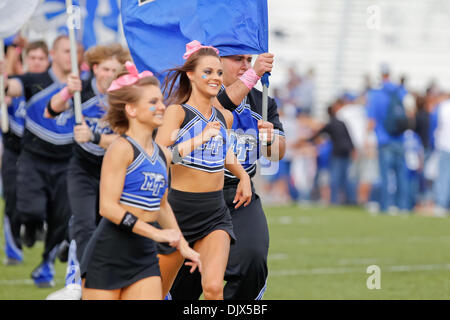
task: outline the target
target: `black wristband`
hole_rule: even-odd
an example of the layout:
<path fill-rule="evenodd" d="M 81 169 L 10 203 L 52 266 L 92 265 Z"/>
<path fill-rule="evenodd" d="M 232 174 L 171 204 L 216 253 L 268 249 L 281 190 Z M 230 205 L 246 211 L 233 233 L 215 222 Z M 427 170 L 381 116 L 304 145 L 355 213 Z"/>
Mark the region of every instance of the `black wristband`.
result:
<path fill-rule="evenodd" d="M 100 142 L 101 138 L 101 134 L 97 132 L 93 132 L 91 136 L 91 142 L 98 145 Z"/>
<path fill-rule="evenodd" d="M 50 102 L 48 102 L 47 106 L 47 110 L 49 114 L 53 117 L 55 117 L 61 114 L 63 112 L 57 112 L 52 109 L 51 106 Z"/>
<path fill-rule="evenodd" d="M 237 105 L 235 105 L 231 100 L 227 94 L 226 91 L 226 89 L 222 90 L 218 93 L 217 98 L 221 105 L 226 109 L 232 112 L 239 106 Z"/>
<path fill-rule="evenodd" d="M 271 140 L 270 142 L 266 142 L 265 146 L 266 145 L 267 146 L 271 146 L 273 144 L 274 140 L 275 139 Z"/>
<path fill-rule="evenodd" d="M 131 213 L 127 211 L 124 216 L 122 220 L 118 226 L 119 226 L 119 228 L 125 231 L 132 232 L 132 230 L 138 219 L 136 216 Z"/>

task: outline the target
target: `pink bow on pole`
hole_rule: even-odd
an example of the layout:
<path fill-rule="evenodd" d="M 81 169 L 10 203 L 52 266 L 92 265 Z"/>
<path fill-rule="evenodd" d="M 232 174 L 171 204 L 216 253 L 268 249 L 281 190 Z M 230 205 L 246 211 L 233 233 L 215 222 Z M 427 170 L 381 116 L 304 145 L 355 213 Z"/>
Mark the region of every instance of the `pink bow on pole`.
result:
<path fill-rule="evenodd" d="M 201 49 L 202 48 L 211 48 L 215 50 L 217 54 L 219 54 L 219 50 L 217 48 L 210 46 L 203 46 L 199 41 L 195 40 L 194 40 L 187 44 L 186 45 L 186 51 L 184 55 L 183 54 L 183 59 L 187 60 L 193 53 Z"/>
<path fill-rule="evenodd" d="M 136 67 L 132 62 L 128 61 L 124 64 L 129 74 L 124 75 L 120 77 L 113 81 L 107 91 L 109 92 L 112 91 L 119 89 L 123 87 L 132 85 L 138 81 L 139 79 L 151 76 L 153 76 L 153 73 L 147 70 L 144 71 L 140 73 L 139 74 Z"/>

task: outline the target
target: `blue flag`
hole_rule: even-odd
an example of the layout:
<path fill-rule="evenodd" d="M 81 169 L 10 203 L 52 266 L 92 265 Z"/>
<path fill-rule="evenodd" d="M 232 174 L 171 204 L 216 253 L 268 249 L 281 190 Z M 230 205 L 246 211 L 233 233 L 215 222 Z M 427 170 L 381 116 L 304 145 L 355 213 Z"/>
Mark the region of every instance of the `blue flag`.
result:
<path fill-rule="evenodd" d="M 96 26 L 100 25 L 104 29 L 108 29 L 113 32 L 117 34 L 118 32 L 119 15 L 120 11 L 119 9 L 117 0 L 101 0 L 104 2 L 108 3 L 109 8 L 109 12 L 102 15 L 99 12 L 99 0 L 82 0 L 81 3 L 86 9 L 86 15 L 83 21 L 82 27 L 83 29 L 82 38 L 82 42 L 86 48 L 93 46 L 101 43 L 101 38 L 98 33 Z"/>
<path fill-rule="evenodd" d="M 162 80 L 164 70 L 184 64 L 182 57 L 185 51 L 185 45 L 193 40 L 198 40 L 204 45 L 215 46 L 219 51 L 221 56 L 244 54 L 257 54 L 268 52 L 268 27 L 267 0 L 127 0 L 122 0 L 121 5 L 122 22 L 125 36 L 134 62 L 139 70 L 150 70 Z"/>

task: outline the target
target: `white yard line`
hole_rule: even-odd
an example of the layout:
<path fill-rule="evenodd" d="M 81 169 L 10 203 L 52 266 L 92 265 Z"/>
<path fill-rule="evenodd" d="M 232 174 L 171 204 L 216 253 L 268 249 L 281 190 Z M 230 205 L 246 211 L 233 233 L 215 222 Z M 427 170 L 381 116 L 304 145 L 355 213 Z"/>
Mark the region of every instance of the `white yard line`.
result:
<path fill-rule="evenodd" d="M 268 257 L 269 260 L 283 260 L 288 259 L 288 255 L 283 253 L 276 253 L 272 254 L 269 254 Z"/>
<path fill-rule="evenodd" d="M 297 238 L 296 243 L 300 245 L 322 245 L 329 244 L 346 245 L 353 244 L 357 245 L 364 244 L 374 244 L 389 241 L 392 243 L 414 243 L 443 241 L 446 242 L 450 240 L 450 236 L 416 236 L 394 237 L 389 237 L 387 234 L 386 236 L 374 237 L 370 237 L 364 236 L 358 237 L 344 238 L 346 237 L 338 238 Z"/>
<path fill-rule="evenodd" d="M 280 216 L 276 217 L 272 217 L 268 218 L 268 222 L 271 224 L 279 224 L 284 225 L 296 223 L 301 224 L 310 224 L 314 222 L 317 223 L 321 222 L 318 220 L 320 219 L 303 216 L 298 217 L 286 216 Z"/>
<path fill-rule="evenodd" d="M 342 259 L 338 260 L 338 264 L 341 266 L 358 265 L 365 265 L 380 264 L 380 261 L 382 261 L 385 263 L 386 263 L 386 259 L 370 258 L 349 258 L 345 259 Z"/>
<path fill-rule="evenodd" d="M 324 275 L 345 274 L 354 273 L 365 274 L 368 266 L 352 267 L 332 267 L 324 268 L 302 269 L 281 270 L 269 271 L 269 277 L 301 276 L 302 275 Z M 450 270 L 450 263 L 448 264 L 438 264 L 416 265 L 402 265 L 380 266 L 381 272 L 406 272 L 429 271 L 441 271 Z M 0 280 L 0 286 L 30 285 L 33 285 L 33 280 L 29 279 L 15 279 L 13 280 Z M 65 281 L 59 280 L 55 280 L 56 284 L 55 288 Z"/>
<path fill-rule="evenodd" d="M 0 280 L 0 286 L 6 286 L 25 285 L 34 285 L 34 283 L 32 279 L 14 279 L 10 280 Z M 65 281 L 56 279 L 57 280 L 54 280 L 56 285 L 55 286 L 55 290 L 57 289 L 58 285 L 64 283 L 64 282 Z"/>
<path fill-rule="evenodd" d="M 282 270 L 270 271 L 269 274 L 270 277 L 296 276 L 299 275 L 330 275 L 337 274 L 360 273 L 366 273 L 367 266 L 355 267 L 337 267 L 325 268 L 303 269 Z M 430 264 L 426 265 L 397 265 L 380 267 L 382 273 L 385 272 L 405 272 L 428 271 L 433 271 L 450 270 L 450 264 Z"/>

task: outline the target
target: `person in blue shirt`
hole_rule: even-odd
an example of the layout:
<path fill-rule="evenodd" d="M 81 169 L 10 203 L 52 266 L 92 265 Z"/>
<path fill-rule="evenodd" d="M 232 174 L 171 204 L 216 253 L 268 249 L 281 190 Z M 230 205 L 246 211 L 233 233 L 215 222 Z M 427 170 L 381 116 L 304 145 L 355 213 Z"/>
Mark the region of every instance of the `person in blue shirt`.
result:
<path fill-rule="evenodd" d="M 374 130 L 377 138 L 381 188 L 380 210 L 385 213 L 391 206 L 396 207 L 403 212 L 408 211 L 408 190 L 407 183 L 408 183 L 405 166 L 404 155 L 403 134 L 392 135 L 388 133 L 385 126 L 385 122 L 392 96 L 396 94 L 398 99 L 403 99 L 406 94 L 406 89 L 393 83 L 390 79 L 390 74 L 388 69 L 384 68 L 382 72 L 382 78 L 383 80 L 381 88 L 369 90 L 367 103 L 369 123 L 368 126 L 368 132 Z M 391 171 L 394 173 L 396 189 L 394 197 L 392 198 L 389 191 L 393 182 L 389 179 Z"/>
<path fill-rule="evenodd" d="M 24 95 L 27 101 L 24 133 L 22 139 L 22 149 L 17 164 L 17 211 L 23 224 L 31 226 L 41 223 L 44 219 L 47 223 L 47 232 L 44 251 L 40 265 L 32 271 L 31 277 L 37 287 L 47 287 L 54 286 L 54 263 L 59 245 L 64 240 L 70 213 L 67 196 L 67 166 L 72 155 L 73 141 L 73 128 L 75 124 L 75 118 L 73 109 L 68 109 L 53 119 L 45 118 L 44 113 L 49 101 L 55 94 L 62 95 L 67 98 L 76 91 L 82 90 L 68 78 L 71 72 L 70 43 L 68 36 L 62 35 L 56 38 L 51 49 L 52 65 L 48 70 L 42 73 L 26 73 L 13 79 L 8 80 L 6 93 L 10 96 L 19 96 Z"/>
<path fill-rule="evenodd" d="M 4 148 L 2 156 L 2 177 L 5 205 L 4 233 L 5 237 L 6 259 L 5 263 L 8 265 L 18 264 L 23 262 L 22 242 L 20 235 L 21 220 L 16 211 L 17 167 L 17 162 L 21 149 L 21 139 L 23 135 L 26 111 L 26 101 L 24 95 L 13 98 L 8 108 L 9 131 L 3 134 L 3 144 Z M 34 73 L 40 73 L 45 72 L 50 65 L 48 47 L 44 41 L 34 41 L 26 45 L 25 49 L 25 63 L 29 72 Z M 37 229 L 28 228 L 24 237 L 26 246 L 32 246 L 36 238 Z"/>
<path fill-rule="evenodd" d="M 163 298 L 160 266 L 158 262 L 156 242 L 165 242 L 179 251 L 181 256 L 190 260 L 189 264 L 192 269 L 201 268 L 200 255 L 191 249 L 182 235 L 172 210 L 168 202 L 168 168 L 171 161 L 171 153 L 165 148 L 156 144 L 153 138 L 154 130 L 162 125 L 165 108 L 158 80 L 148 70 L 138 73 L 136 67 L 130 62 L 126 62 L 127 71 L 121 73 L 108 89 L 109 108 L 105 119 L 113 130 L 121 136 L 113 142 L 105 153 L 102 166 L 100 181 L 100 200 L 99 211 L 102 218 L 87 245 L 81 261 L 81 275 L 83 279 L 82 300 L 127 300 L 150 299 L 159 300 Z M 152 226 L 156 221 L 163 229 Z"/>
<path fill-rule="evenodd" d="M 84 54 L 94 76 L 82 82 L 82 89 L 81 96 L 83 120 L 82 124 L 74 126 L 74 138 L 76 143 L 73 150 L 73 155 L 68 166 L 68 196 L 72 217 L 69 223 L 69 230 L 68 241 L 70 245 L 68 255 L 68 262 L 65 287 L 48 296 L 46 300 L 54 300 L 81 299 L 81 280 L 79 276 L 79 263 L 84 252 L 86 246 L 98 223 L 100 216 L 98 212 L 100 175 L 102 162 L 105 151 L 108 147 L 117 137 L 107 123 L 102 119 L 108 109 L 107 90 L 115 77 L 129 58 L 129 53 L 119 44 L 112 44 L 92 47 Z M 50 101 L 51 116 L 48 112 L 49 117 L 56 116 L 72 105 L 62 99 L 56 94 Z"/>

